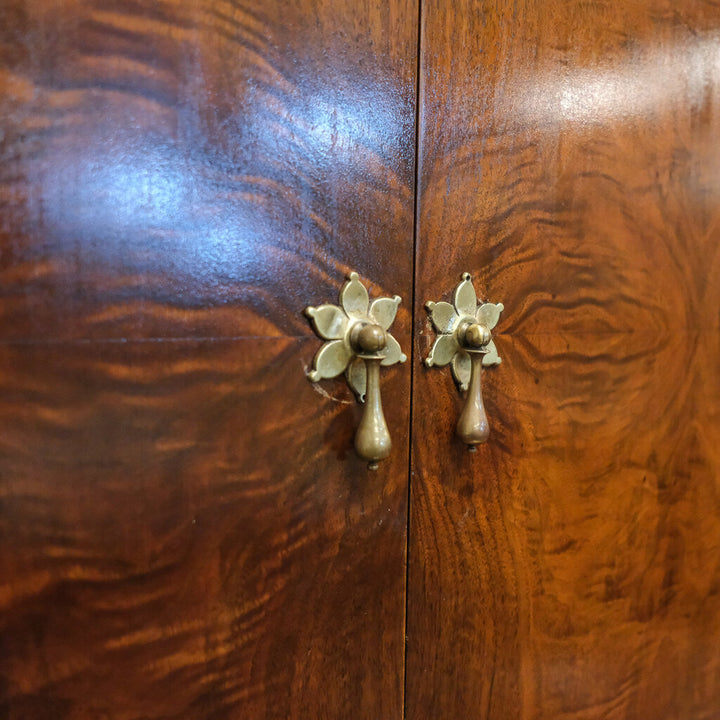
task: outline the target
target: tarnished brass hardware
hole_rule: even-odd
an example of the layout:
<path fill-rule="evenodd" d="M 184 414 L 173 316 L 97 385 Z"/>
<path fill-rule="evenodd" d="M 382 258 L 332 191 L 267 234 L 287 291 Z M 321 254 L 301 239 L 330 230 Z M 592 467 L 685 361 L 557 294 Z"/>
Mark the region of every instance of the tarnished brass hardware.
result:
<path fill-rule="evenodd" d="M 453 304 L 445 302 L 427 302 L 425 306 L 437 333 L 437 338 L 425 362 L 428 367 L 440 367 L 450 364 L 454 378 L 460 389 L 467 392 L 467 399 L 457 425 L 457 435 L 467 444 L 470 451 L 475 451 L 477 445 L 486 441 L 489 435 L 489 426 L 482 398 L 481 376 L 483 367 L 501 363 L 491 333 L 504 307 L 501 303 L 479 303 L 469 273 L 464 273 L 462 281 L 456 289 Z"/>
<path fill-rule="evenodd" d="M 394 319 L 401 300 L 399 296 L 378 298 L 370 302 L 367 290 L 360 281 L 357 273 L 352 272 L 342 287 L 339 296 L 339 306 L 327 304 L 316 307 L 307 307 L 304 312 L 311 321 L 316 334 L 326 341 L 316 353 L 308 378 L 313 382 L 337 376 L 344 372 L 348 382 L 359 402 L 366 403 L 355 437 L 355 449 L 359 456 L 368 461 L 369 469 L 377 469 L 379 461 L 387 457 L 391 449 L 391 440 L 383 412 L 380 392 L 379 375 L 380 366 L 389 366 L 407 359 L 398 342 L 388 331 Z"/>
<path fill-rule="evenodd" d="M 472 350 L 470 354 L 471 366 L 471 378 L 466 401 L 457 424 L 457 434 L 463 442 L 467 443 L 469 451 L 476 451 L 476 444 L 485 443 L 489 436 L 489 426 L 482 396 L 481 379 L 483 358 L 482 351 Z"/>

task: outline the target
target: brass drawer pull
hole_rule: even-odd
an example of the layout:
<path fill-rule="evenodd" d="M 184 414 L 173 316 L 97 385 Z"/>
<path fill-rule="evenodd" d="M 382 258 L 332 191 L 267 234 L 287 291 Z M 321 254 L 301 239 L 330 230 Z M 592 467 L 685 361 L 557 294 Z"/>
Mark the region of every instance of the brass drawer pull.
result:
<path fill-rule="evenodd" d="M 464 273 L 462 281 L 455 290 L 454 303 L 440 302 L 427 302 L 425 306 L 437 333 L 437 338 L 425 362 L 428 367 L 451 365 L 452 373 L 460 389 L 467 392 L 467 399 L 457 425 L 457 434 L 474 452 L 476 445 L 486 441 L 489 434 L 489 427 L 482 396 L 481 379 L 483 367 L 501 363 L 490 332 L 495 326 L 504 307 L 501 303 L 479 303 L 469 273 Z"/>
<path fill-rule="evenodd" d="M 326 341 L 316 353 L 308 378 L 312 382 L 335 377 L 345 372 L 347 381 L 359 401 L 366 403 L 355 437 L 355 448 L 358 455 L 369 462 L 368 467 L 376 470 L 378 461 L 387 457 L 391 449 L 391 440 L 383 412 L 380 392 L 379 377 L 380 366 L 389 366 L 407 359 L 398 342 L 388 331 L 394 320 L 401 298 L 397 295 L 392 298 L 382 297 L 370 302 L 367 290 L 360 281 L 357 273 L 352 272 L 340 290 L 339 305 L 326 304 L 316 307 L 307 307 L 304 312 L 311 321 L 316 334 Z"/>

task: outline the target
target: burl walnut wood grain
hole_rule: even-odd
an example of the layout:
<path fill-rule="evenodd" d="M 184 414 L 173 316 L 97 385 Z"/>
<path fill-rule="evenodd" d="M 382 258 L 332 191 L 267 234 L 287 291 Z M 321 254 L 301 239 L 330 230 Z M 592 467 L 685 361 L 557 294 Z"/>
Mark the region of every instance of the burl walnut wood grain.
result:
<path fill-rule="evenodd" d="M 407 719 L 458 718 L 576 720 L 711 720 L 720 710 L 720 329 L 719 89 L 720 9 L 710 2 L 463 2 L 451 4 L 427 0 L 422 11 L 416 337 L 408 604 Z M 472 456 L 453 435 L 462 404 L 449 375 L 419 365 L 433 337 L 421 302 L 448 296 L 463 271 L 473 272 L 482 297 L 506 304 L 495 338 L 503 364 L 484 373 L 485 398 L 491 429 L 489 443 Z"/>
<path fill-rule="evenodd" d="M 0 338 L 196 337 L 306 334 L 306 321 L 298 314 L 309 301 L 336 297 L 338 281 L 352 268 L 391 294 L 410 295 L 415 136 L 417 12 L 414 2 L 359 3 L 348 0 L 312 0 L 256 2 L 167 0 L 3 0 L 0 17 Z"/>
<path fill-rule="evenodd" d="M 0 717 L 10 720 L 212 720 L 247 718 L 398 718 L 402 713 L 410 367 L 383 370 L 381 383 L 394 454 L 372 475 L 351 450 L 360 410 L 342 380 L 313 389 L 304 374 L 320 344 L 300 312 L 309 303 L 334 302 L 346 271 L 356 269 L 375 295 L 401 295 L 405 300 L 392 331 L 405 349 L 410 347 L 417 29 L 418 7 L 396 0 L 378 6 L 341 0 L 247 2 L 171 0 L 9 0 L 0 4 Z"/>

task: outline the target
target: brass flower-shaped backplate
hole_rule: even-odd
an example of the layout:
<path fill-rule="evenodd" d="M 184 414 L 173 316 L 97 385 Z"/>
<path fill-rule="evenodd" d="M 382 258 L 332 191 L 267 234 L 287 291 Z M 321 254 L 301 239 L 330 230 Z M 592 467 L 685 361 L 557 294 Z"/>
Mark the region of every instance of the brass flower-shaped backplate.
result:
<path fill-rule="evenodd" d="M 479 302 L 469 273 L 464 273 L 462 281 L 456 289 L 453 304 L 445 302 L 427 302 L 425 306 L 430 315 L 432 323 L 437 333 L 437 338 L 425 362 L 428 367 L 436 366 L 441 367 L 451 363 L 452 375 L 462 391 L 468 390 L 471 374 L 471 360 L 469 355 L 461 345 L 458 331 L 464 326 L 471 324 L 479 324 L 489 331 L 494 328 L 504 307 L 502 303 Z M 494 343 L 491 338 L 482 348 L 483 366 L 498 365 L 501 361 Z"/>
<path fill-rule="evenodd" d="M 388 331 L 394 320 L 401 300 L 399 296 L 378 298 L 370 302 L 368 293 L 356 272 L 352 272 L 342 287 L 339 296 L 339 305 L 326 304 L 316 307 L 307 307 L 304 312 L 310 319 L 316 334 L 326 341 L 314 357 L 313 368 L 307 375 L 312 382 L 336 377 L 345 371 L 348 383 L 360 401 L 364 401 L 367 383 L 366 366 L 362 356 L 354 349 L 351 340 L 354 328 L 359 324 L 379 325 L 385 332 L 385 346 L 375 354 L 381 358 L 381 365 L 389 366 L 407 359 L 398 342 Z"/>

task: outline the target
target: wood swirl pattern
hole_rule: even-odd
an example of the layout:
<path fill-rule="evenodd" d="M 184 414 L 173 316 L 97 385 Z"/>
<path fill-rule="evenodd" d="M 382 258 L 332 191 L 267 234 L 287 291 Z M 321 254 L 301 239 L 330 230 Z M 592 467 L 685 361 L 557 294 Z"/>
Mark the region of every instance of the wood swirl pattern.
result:
<path fill-rule="evenodd" d="M 457 277 L 447 277 L 448 269 L 473 270 L 485 291 L 502 299 L 507 309 L 503 332 L 617 332 L 651 327 L 660 331 L 674 327 L 720 329 L 718 274 L 720 268 L 718 192 L 720 113 L 717 108 L 718 14 L 715 3 L 650 1 L 628 6 L 613 2 L 557 4 L 468 2 L 466 21 L 457 20 L 457 12 L 432 1 L 425 6 L 421 122 L 421 189 L 418 276 L 426 289 L 442 293 Z M 436 262 L 441 247 L 443 263 Z"/>
<path fill-rule="evenodd" d="M 352 268 L 388 293 L 411 297 L 417 27 L 416 4 L 392 0 L 375 9 L 345 0 L 306 0 L 297 3 L 215 0 L 211 2 L 115 0 L 7 0 L 0 12 L 0 339 L 305 335 L 306 325 L 298 314 L 312 297 L 334 297 L 338 281 Z"/>
<path fill-rule="evenodd" d="M 372 475 L 351 451 L 360 410 L 341 381 L 315 388 L 303 378 L 319 345 L 301 311 L 308 304 L 335 300 L 347 269 L 357 270 L 374 296 L 399 294 L 405 299 L 392 330 L 406 351 L 410 347 L 418 6 L 394 0 L 377 7 L 345 0 L 247 2 L 239 0 L 9 0 L 0 4 L 0 718 L 70 720 L 214 720 L 242 718 L 397 718 L 402 712 L 409 402 L 410 373 L 407 365 L 382 372 L 383 397 L 394 444 L 393 455 Z"/>
<path fill-rule="evenodd" d="M 718 179 L 720 12 L 715 2 L 464 2 L 453 4 L 423 2 L 421 69 L 416 337 L 408 595 L 407 718 L 469 717 L 493 720 L 711 720 L 720 708 L 720 428 Z M 452 435 L 462 403 L 448 374 L 420 366 L 434 336 L 421 302 L 446 296 L 465 270 L 472 272 L 483 297 L 506 305 L 495 339 L 504 364 L 485 373 L 485 400 L 491 427 L 490 441 L 473 458 Z"/>
<path fill-rule="evenodd" d="M 485 372 L 485 396 L 492 439 L 473 456 L 452 434 L 462 405 L 448 374 L 418 370 L 416 389 L 434 411 L 415 415 L 413 435 L 438 440 L 414 445 L 411 502 L 410 581 L 408 592 L 408 718 L 434 718 L 441 715 L 486 718 L 678 718 L 711 720 L 720 706 L 720 574 L 718 517 L 720 513 L 720 371 L 716 362 L 720 348 L 719 334 L 691 331 L 658 338 L 654 332 L 611 335 L 593 340 L 578 334 L 500 336 L 497 342 L 504 364 Z"/>
<path fill-rule="evenodd" d="M 66 720 L 161 718 L 183 720 L 218 718 L 400 717 L 402 712 L 407 452 L 407 384 L 396 367 L 387 371 L 383 383 L 396 452 L 372 475 L 352 454 L 350 442 L 360 412 L 355 403 L 321 401 L 310 383 L 295 379 L 314 353 L 314 340 L 271 339 L 250 341 L 92 343 L 2 347 L 0 351 L 0 652 L 0 717 Z"/>

